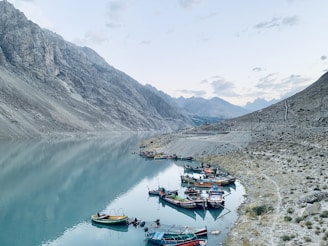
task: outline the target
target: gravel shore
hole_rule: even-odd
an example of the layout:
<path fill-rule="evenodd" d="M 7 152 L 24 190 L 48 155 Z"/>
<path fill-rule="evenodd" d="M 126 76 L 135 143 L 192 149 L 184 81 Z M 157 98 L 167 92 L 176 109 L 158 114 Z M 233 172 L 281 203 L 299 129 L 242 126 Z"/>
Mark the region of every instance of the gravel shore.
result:
<path fill-rule="evenodd" d="M 328 166 L 327 162 L 328 152 L 328 133 L 305 138 L 289 139 L 277 141 L 252 141 L 251 132 L 232 132 L 221 134 L 198 135 L 178 133 L 163 135 L 146 140 L 141 144 L 147 150 L 182 156 L 192 156 L 196 159 L 213 165 L 217 165 L 236 176 L 245 187 L 247 195 L 245 201 L 239 209 L 239 217 L 228 237 L 225 245 L 328 245 Z"/>

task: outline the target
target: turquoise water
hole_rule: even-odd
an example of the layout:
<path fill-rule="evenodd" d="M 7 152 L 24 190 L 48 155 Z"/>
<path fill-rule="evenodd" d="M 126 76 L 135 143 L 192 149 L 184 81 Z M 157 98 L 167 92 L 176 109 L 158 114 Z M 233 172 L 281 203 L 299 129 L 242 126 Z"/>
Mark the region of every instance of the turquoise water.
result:
<path fill-rule="evenodd" d="M 0 210 L 0 244 L 7 246 L 24 245 L 149 245 L 145 240 L 144 232 L 140 229 L 132 227 L 112 227 L 96 225 L 90 222 L 90 215 L 98 212 L 119 213 L 123 211 L 129 217 L 147 221 L 160 219 L 163 224 L 176 224 L 197 227 L 207 226 L 209 231 L 218 230 L 222 232 L 218 235 L 208 235 L 209 246 L 224 242 L 228 232 L 237 218 L 236 209 L 243 200 L 244 189 L 237 181 L 236 186 L 227 189 L 231 194 L 226 197 L 226 209 L 209 211 L 201 210 L 190 210 L 178 209 L 167 204 L 160 202 L 158 197 L 148 197 L 148 188 L 155 189 L 160 185 L 170 189 L 178 189 L 180 195 L 185 188 L 181 186 L 179 175 L 183 173 L 184 162 L 165 160 L 145 160 L 137 155 L 141 136 L 113 135 L 104 139 L 54 140 L 0 142 L 0 185 L 1 189 Z"/>

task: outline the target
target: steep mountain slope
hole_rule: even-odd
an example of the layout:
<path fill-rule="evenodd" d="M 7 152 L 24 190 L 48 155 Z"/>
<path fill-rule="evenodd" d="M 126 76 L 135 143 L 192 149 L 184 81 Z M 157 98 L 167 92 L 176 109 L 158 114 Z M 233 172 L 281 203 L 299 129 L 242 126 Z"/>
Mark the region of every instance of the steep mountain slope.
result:
<path fill-rule="evenodd" d="M 155 93 L 122 72 L 115 69 L 91 49 L 84 47 L 79 47 L 62 39 L 59 35 L 41 28 L 27 19 L 23 14 L 6 1 L 0 1 L 0 127 L 0 138 L 13 137 L 39 136 L 44 134 L 88 132 L 99 132 L 111 130 L 128 130 L 136 131 L 155 130 L 168 131 L 192 126 L 190 119 Z"/>

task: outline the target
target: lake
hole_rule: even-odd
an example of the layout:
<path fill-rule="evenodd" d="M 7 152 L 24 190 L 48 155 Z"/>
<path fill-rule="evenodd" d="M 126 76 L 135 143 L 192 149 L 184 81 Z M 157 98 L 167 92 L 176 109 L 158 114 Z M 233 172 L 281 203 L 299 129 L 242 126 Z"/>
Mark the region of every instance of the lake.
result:
<path fill-rule="evenodd" d="M 179 195 L 183 195 L 185 187 L 181 187 L 180 176 L 183 172 L 183 166 L 187 162 L 167 160 L 146 160 L 138 155 L 140 142 L 143 136 L 123 134 L 115 134 L 101 138 L 88 138 L 84 139 L 13 141 L 1 142 L 0 149 L 0 185 L 1 189 L 0 210 L 0 244 L 7 246 L 24 245 L 150 245 L 145 239 L 145 234 L 142 229 L 131 226 L 127 227 L 108 227 L 91 223 L 90 216 L 98 212 L 119 213 L 123 212 L 130 217 L 146 221 L 153 221 L 160 218 L 161 223 L 197 227 L 207 226 L 209 231 L 220 230 L 220 235 L 208 235 L 208 246 L 222 244 L 237 218 L 236 210 L 243 201 L 244 189 L 237 181 L 235 186 L 225 188 L 230 194 L 226 196 L 225 209 L 209 210 L 198 209 L 194 210 L 179 209 L 162 202 L 156 197 L 148 196 L 148 189 L 156 189 L 159 185 L 169 189 L 179 189 Z"/>

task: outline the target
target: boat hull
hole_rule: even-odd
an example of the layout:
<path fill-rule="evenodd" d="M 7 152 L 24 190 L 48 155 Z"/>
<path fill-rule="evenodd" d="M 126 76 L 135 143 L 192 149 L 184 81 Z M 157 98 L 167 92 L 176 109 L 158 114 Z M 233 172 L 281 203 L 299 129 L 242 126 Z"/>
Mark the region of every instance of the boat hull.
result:
<path fill-rule="evenodd" d="M 104 216 L 92 215 L 91 218 L 92 221 L 97 223 L 104 224 L 108 224 L 112 225 L 117 224 L 127 224 L 129 219 L 128 216 L 122 215 L 123 216 L 117 215 L 119 216 L 114 215 Z"/>
<path fill-rule="evenodd" d="M 172 196 L 161 195 L 160 198 L 161 199 L 168 203 L 172 204 L 176 206 L 188 209 L 193 209 L 197 207 L 197 204 L 193 201 L 184 200 L 180 200 Z"/>

